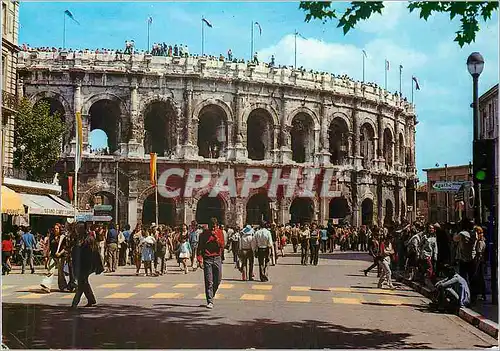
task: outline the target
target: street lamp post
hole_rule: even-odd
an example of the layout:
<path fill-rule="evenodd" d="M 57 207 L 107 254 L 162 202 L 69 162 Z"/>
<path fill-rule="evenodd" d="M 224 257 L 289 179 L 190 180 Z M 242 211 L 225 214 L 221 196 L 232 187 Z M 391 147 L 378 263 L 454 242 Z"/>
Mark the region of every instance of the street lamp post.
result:
<path fill-rule="evenodd" d="M 472 52 L 474 53 L 470 54 L 467 60 L 467 68 L 473 79 L 473 101 L 472 105 L 473 109 L 473 142 L 475 143 L 479 138 L 479 112 L 478 89 L 478 81 L 479 77 L 483 70 L 484 66 L 484 60 L 481 54 L 477 52 Z M 480 184 L 474 182 L 475 199 L 475 203 L 474 214 L 476 224 L 480 225 L 482 221 L 482 208 L 480 188 Z"/>

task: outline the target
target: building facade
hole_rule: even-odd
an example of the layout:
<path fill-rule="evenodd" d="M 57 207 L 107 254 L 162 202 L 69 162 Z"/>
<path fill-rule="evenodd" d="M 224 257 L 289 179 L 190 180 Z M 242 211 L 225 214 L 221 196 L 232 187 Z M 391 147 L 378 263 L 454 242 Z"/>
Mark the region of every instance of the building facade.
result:
<path fill-rule="evenodd" d="M 457 222 L 466 217 L 470 219 L 474 218 L 472 205 L 470 207 L 469 194 L 468 190 L 455 192 L 457 193 L 436 191 L 433 187 L 435 183 L 440 181 L 461 182 L 472 181 L 472 166 L 466 165 L 454 166 L 440 167 L 423 170 L 427 173 L 427 201 L 428 207 L 427 211 L 428 221 L 432 223 Z"/>
<path fill-rule="evenodd" d="M 18 1 L 2 0 L 2 83 L 2 123 L 3 155 L 2 166 L 4 174 L 10 174 L 12 171 L 14 128 L 14 115 L 17 104 L 17 75 L 16 71 L 18 54 L 19 50 L 18 43 L 18 29 L 19 7 Z"/>
<path fill-rule="evenodd" d="M 204 223 L 209 216 L 215 216 L 230 225 L 242 225 L 262 218 L 281 222 L 314 220 L 324 222 L 329 218 L 347 218 L 354 225 L 413 219 L 406 209 L 415 202 L 415 129 L 417 122 L 413 105 L 379 88 L 324 74 L 258 65 L 215 61 L 200 57 L 158 57 L 145 54 L 123 55 L 76 52 L 22 52 L 19 57 L 20 89 L 34 102 L 45 100 L 64 117 L 67 128 L 62 147 L 63 153 L 57 169 L 63 180 L 74 171 L 75 136 L 75 112 L 82 113 L 84 154 L 78 182 L 79 209 L 88 209 L 97 204 L 114 205 L 113 216 L 122 224 L 151 223 L 155 217 L 154 199 L 155 189 L 149 182 L 149 152 L 158 153 L 158 175 L 170 168 L 205 168 L 212 174 L 213 180 L 207 188 L 196 191 L 189 198 L 159 199 L 159 222 L 169 224 L 188 222 L 194 219 Z M 299 170 L 298 186 L 303 188 L 306 174 L 312 169 L 334 172 L 334 197 L 321 198 L 317 186 L 310 197 L 286 196 L 279 192 L 270 198 L 266 192 L 268 184 L 244 197 L 222 192 L 216 198 L 207 196 L 218 175 L 228 168 L 235 170 L 236 186 L 240 189 L 247 169 L 260 168 L 271 172 L 279 168 L 286 179 L 294 168 Z M 108 155 L 89 148 L 89 132 L 102 129 L 108 137 Z M 167 182 L 158 186 L 174 187 L 186 179 L 171 176 Z"/>
<path fill-rule="evenodd" d="M 422 183 L 424 184 L 418 184 L 416 191 L 417 207 L 417 220 L 421 222 L 422 223 L 427 223 L 429 220 L 429 216 L 428 212 L 429 208 L 428 199 L 428 192 L 427 183 Z"/>

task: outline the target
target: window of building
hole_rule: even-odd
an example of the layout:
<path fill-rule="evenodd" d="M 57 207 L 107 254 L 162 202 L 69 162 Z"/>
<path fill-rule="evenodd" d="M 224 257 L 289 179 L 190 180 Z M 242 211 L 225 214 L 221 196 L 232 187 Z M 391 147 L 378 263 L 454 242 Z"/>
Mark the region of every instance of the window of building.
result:
<path fill-rule="evenodd" d="M 437 198 L 437 194 L 431 194 L 430 202 L 431 206 L 435 206 L 436 204 Z"/>
<path fill-rule="evenodd" d="M 7 32 L 8 25 L 7 22 L 8 16 L 7 6 L 6 4 L 2 2 L 2 16 L 3 30 L 3 34 L 6 34 Z"/>
<path fill-rule="evenodd" d="M 6 55 L 2 55 L 2 90 L 5 90 L 7 85 L 7 78 L 8 74 L 7 69 L 7 57 Z"/>
<path fill-rule="evenodd" d="M 440 181 L 445 181 L 446 180 L 446 176 L 440 176 Z"/>

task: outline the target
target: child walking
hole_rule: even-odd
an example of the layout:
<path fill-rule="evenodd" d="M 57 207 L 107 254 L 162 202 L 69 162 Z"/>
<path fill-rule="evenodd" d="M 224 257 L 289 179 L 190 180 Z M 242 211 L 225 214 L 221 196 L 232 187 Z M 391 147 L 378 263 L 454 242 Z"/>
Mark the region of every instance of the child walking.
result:
<path fill-rule="evenodd" d="M 191 247 L 189 242 L 187 239 L 187 235 L 183 235 L 180 237 L 179 254 L 179 258 L 182 262 L 182 267 L 184 270 L 185 274 L 189 273 L 188 272 L 188 261 L 190 261 L 191 253 Z"/>
<path fill-rule="evenodd" d="M 146 276 L 153 276 L 152 269 L 152 263 L 154 256 L 154 250 L 155 240 L 153 236 L 151 236 L 149 232 L 145 232 L 145 237 L 143 237 L 141 254 L 142 262 L 143 262 Z"/>

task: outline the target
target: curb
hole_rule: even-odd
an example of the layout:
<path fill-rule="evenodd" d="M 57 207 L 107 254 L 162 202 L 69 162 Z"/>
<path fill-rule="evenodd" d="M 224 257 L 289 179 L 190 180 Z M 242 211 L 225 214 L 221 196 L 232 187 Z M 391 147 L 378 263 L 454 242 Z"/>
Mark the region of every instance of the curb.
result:
<path fill-rule="evenodd" d="M 499 327 L 498 323 L 496 323 L 486 318 L 485 317 L 469 308 L 463 307 L 458 311 L 458 316 L 472 325 L 498 340 L 498 331 Z M 431 298 L 432 293 L 430 289 L 422 286 L 418 283 L 405 279 L 402 275 L 398 273 L 394 273 L 394 277 L 399 281 L 412 288 L 419 293 L 428 298 Z"/>

